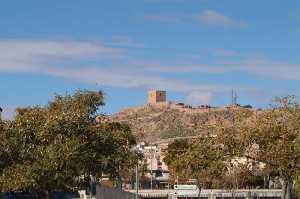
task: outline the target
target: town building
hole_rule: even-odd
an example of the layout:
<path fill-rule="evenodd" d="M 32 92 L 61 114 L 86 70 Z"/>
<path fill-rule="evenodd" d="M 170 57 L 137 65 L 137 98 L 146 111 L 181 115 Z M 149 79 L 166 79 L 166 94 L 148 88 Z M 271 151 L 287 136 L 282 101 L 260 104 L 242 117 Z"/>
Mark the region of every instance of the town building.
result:
<path fill-rule="evenodd" d="M 168 187 L 169 173 L 168 167 L 163 160 L 164 157 L 163 152 L 164 148 L 165 150 L 165 145 L 153 145 L 142 142 L 137 145 L 138 150 L 144 155 L 144 161 L 147 166 L 148 173 L 146 174 L 147 178 L 148 176 L 149 182 L 144 185 L 148 188 L 159 189 L 167 188 Z"/>

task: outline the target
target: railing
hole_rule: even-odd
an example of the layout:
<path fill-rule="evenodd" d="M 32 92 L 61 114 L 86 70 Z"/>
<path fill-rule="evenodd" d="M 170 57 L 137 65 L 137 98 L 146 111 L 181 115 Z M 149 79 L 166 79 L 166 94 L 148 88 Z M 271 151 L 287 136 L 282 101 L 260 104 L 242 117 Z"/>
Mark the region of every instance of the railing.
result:
<path fill-rule="evenodd" d="M 159 190 L 139 190 L 139 196 L 142 198 L 167 198 L 171 199 L 188 198 L 205 198 L 209 199 L 230 198 L 243 198 L 247 199 L 260 198 L 270 198 L 275 199 L 273 198 L 279 199 L 281 196 L 281 190 L 277 189 L 241 189 L 235 190 L 209 189 L 205 189 L 201 190 L 201 194 L 199 196 L 199 190 L 197 189 L 193 189 L 189 190 L 188 188 L 183 188 L 185 189 L 173 189 L 167 190 L 169 189 Z M 135 193 L 135 190 L 125 190 L 128 192 Z"/>
<path fill-rule="evenodd" d="M 141 198 L 167 198 L 169 195 L 173 190 L 163 189 L 160 190 L 156 189 L 150 190 L 152 189 L 147 189 L 143 190 L 139 190 L 139 194 Z M 131 193 L 135 193 L 135 190 L 125 190 Z"/>
<path fill-rule="evenodd" d="M 196 190 L 173 190 L 175 191 L 169 194 L 171 199 L 186 198 L 206 198 L 210 199 L 225 198 L 244 198 L 248 199 L 259 198 L 280 198 L 281 196 L 282 191 L 279 189 L 247 189 L 229 190 L 209 189 L 200 190 L 202 191 L 201 192 L 199 196 L 199 191 L 198 189 Z"/>

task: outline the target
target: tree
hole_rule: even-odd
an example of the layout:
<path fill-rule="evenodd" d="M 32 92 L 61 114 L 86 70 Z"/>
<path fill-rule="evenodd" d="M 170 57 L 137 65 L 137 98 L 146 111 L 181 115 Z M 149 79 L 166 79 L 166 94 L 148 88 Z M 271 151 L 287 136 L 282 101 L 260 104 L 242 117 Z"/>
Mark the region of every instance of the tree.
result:
<path fill-rule="evenodd" d="M 222 188 L 225 188 L 233 190 L 233 191 L 240 188 L 255 188 L 258 186 L 263 187 L 264 185 L 264 177 L 262 173 L 263 170 L 261 170 L 258 168 L 253 168 L 251 163 L 250 165 L 249 162 L 241 162 L 243 163 L 237 162 L 232 162 L 228 168 L 228 170 L 225 174 L 222 179 Z"/>
<path fill-rule="evenodd" d="M 284 98 L 277 98 L 275 103 L 271 108 L 246 117 L 243 110 L 236 114 L 232 122 L 227 122 L 219 121 L 212 129 L 210 135 L 206 135 L 192 141 L 177 141 L 169 146 L 166 157 L 166 161 L 175 175 L 187 176 L 189 178 L 196 178 L 207 187 L 213 187 L 219 182 L 228 180 L 237 179 L 237 183 L 231 185 L 238 188 L 237 184 L 241 186 L 253 186 L 257 183 L 261 183 L 262 177 L 265 175 L 277 174 L 282 181 L 282 198 L 290 199 L 293 192 L 293 186 L 300 169 L 300 106 L 292 95 Z M 237 160 L 241 161 L 246 158 L 245 168 L 230 170 L 231 164 L 233 160 Z M 258 172 L 254 172 L 253 168 L 247 168 L 249 164 L 256 165 Z M 220 184 L 223 188 L 227 186 Z"/>
<path fill-rule="evenodd" d="M 296 176 L 295 183 L 295 194 L 299 199 L 300 195 L 300 174 Z"/>
<path fill-rule="evenodd" d="M 258 185 L 263 185 L 263 177 L 260 169 L 253 167 L 257 166 L 249 163 L 250 162 L 240 162 L 240 159 L 235 159 L 233 155 L 227 153 L 226 147 L 224 147 L 224 143 L 221 143 L 217 137 L 207 135 L 193 140 L 177 140 L 170 144 L 168 147 L 166 156 L 164 160 L 168 165 L 170 170 L 173 182 L 178 178 L 187 180 L 190 179 L 196 179 L 197 185 L 199 189 L 204 188 L 227 188 L 234 191 L 235 189 L 242 188 L 255 187 Z"/>
<path fill-rule="evenodd" d="M 168 146 L 167 154 L 164 160 L 168 165 L 171 171 L 173 176 L 173 180 L 178 177 L 185 179 L 196 179 L 199 189 L 204 188 L 214 188 L 218 187 L 222 180 L 221 179 L 223 175 L 226 170 L 226 158 L 223 153 L 221 148 L 215 141 L 212 137 L 206 136 L 191 141 L 185 140 L 178 140 Z"/>
<path fill-rule="evenodd" d="M 112 122 L 106 122 L 96 123 L 95 120 L 100 106 L 104 105 L 102 92 L 78 91 L 73 95 L 56 95 L 53 101 L 49 102 L 45 107 L 37 106 L 17 109 L 16 118 L 12 121 L 2 121 L 0 127 L 0 190 L 3 192 L 28 191 L 36 194 L 41 198 L 49 198 L 49 193 L 56 191 L 74 191 L 79 189 L 88 187 L 90 182 L 91 176 L 98 178 L 104 173 L 109 174 L 111 178 L 116 178 L 120 169 L 130 165 L 132 154 L 129 149 L 135 144 L 135 140 L 128 126 Z"/>
<path fill-rule="evenodd" d="M 256 116 L 246 122 L 237 124 L 237 123 L 230 126 L 222 126 L 219 130 L 218 138 L 220 143 L 223 143 L 225 153 L 238 157 L 245 157 L 255 162 L 259 162 L 264 164 L 264 167 L 268 167 L 270 171 L 278 173 L 283 182 L 282 184 L 283 192 L 282 198 L 290 199 L 292 196 L 293 182 L 300 168 L 300 107 L 293 96 L 289 96 L 282 98 L 276 98 L 276 104 L 271 107 L 271 108 L 260 113 Z"/>

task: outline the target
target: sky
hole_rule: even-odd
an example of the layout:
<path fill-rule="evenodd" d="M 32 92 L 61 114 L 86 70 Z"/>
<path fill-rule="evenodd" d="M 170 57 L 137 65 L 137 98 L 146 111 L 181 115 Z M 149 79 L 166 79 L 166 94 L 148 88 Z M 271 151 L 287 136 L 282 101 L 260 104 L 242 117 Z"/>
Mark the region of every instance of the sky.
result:
<path fill-rule="evenodd" d="M 252 105 L 259 108 L 267 107 L 275 96 L 300 95 L 300 36 L 300 1 L 290 0 L 253 0 L 249 1 L 233 0 L 78 0 L 53 0 L 49 1 L 31 0 L 11 0 L 0 2 L 0 106 L 4 109 L 3 118 L 12 118 L 16 107 L 24 106 L 45 105 L 57 94 L 72 93 L 79 89 L 104 91 L 106 106 L 100 110 L 108 114 L 117 112 L 126 107 L 141 106 L 146 102 L 148 89 L 166 89 L 168 100 L 187 103 L 194 105 L 207 104 L 221 106 L 231 103 L 231 89 L 237 91 L 238 103 Z"/>

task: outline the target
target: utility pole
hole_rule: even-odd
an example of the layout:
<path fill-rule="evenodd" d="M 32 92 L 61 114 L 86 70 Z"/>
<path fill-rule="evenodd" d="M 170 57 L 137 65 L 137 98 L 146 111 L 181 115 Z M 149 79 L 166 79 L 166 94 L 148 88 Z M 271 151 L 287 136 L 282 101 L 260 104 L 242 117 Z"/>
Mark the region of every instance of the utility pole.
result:
<path fill-rule="evenodd" d="M 136 191 L 135 195 L 135 199 L 139 199 L 139 194 L 138 196 L 139 190 L 139 179 L 138 168 L 139 170 L 138 163 L 139 165 L 138 159 L 135 167 L 135 179 L 136 177 L 135 182 L 135 187 Z M 131 149 L 132 152 L 136 152 L 140 150 L 136 147 L 135 147 Z"/>
<path fill-rule="evenodd" d="M 150 152 L 151 156 L 150 169 L 151 170 L 150 173 L 151 174 L 150 181 L 150 187 L 152 191 L 153 188 L 153 167 L 152 169 L 153 160 L 152 162 L 153 156 L 153 152 L 152 143 L 151 145 Z"/>
<path fill-rule="evenodd" d="M 90 199 L 92 199 L 93 183 L 93 177 L 94 176 L 90 175 L 90 192 L 89 194 L 90 196 L 89 195 Z"/>
<path fill-rule="evenodd" d="M 138 170 L 138 164 L 137 162 L 136 169 L 136 199 L 139 199 L 139 194 L 138 196 L 139 190 L 139 183 Z"/>

